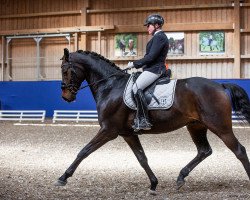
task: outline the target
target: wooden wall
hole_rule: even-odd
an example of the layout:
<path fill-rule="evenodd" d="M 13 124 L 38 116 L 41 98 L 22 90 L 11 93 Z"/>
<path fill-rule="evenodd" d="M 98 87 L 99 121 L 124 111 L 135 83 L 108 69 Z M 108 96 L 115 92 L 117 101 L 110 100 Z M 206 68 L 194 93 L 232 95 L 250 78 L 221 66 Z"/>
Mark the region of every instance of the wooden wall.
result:
<path fill-rule="evenodd" d="M 95 51 L 99 53 L 113 61 L 122 68 L 126 67 L 127 62 L 136 59 L 143 57 L 146 45 L 151 36 L 147 35 L 146 29 L 142 25 L 148 15 L 154 13 L 158 13 L 162 15 L 166 22 L 164 26 L 164 31 L 169 32 L 184 32 L 185 41 L 184 39 L 185 53 L 181 56 L 168 56 L 167 61 L 173 72 L 175 78 L 184 78 L 194 76 L 201 76 L 209 78 L 250 78 L 250 0 L 245 0 L 241 4 L 239 0 L 235 0 L 233 5 L 231 0 L 141 0 L 134 1 L 132 0 L 123 0 L 119 1 L 115 0 L 56 0 L 52 1 L 48 0 L 39 0 L 35 1 L 27 0 L 4 0 L 0 5 L 0 24 L 1 28 L 0 35 L 1 80 L 56 80 L 61 78 L 60 69 L 60 59 L 63 52 L 63 48 L 68 47 L 68 40 L 64 37 L 59 37 L 43 38 L 40 43 L 40 61 L 39 76 L 37 76 L 37 47 L 34 38 L 15 38 L 8 42 L 7 37 L 9 36 L 55 34 L 69 33 L 71 35 L 70 40 L 70 48 L 72 52 L 78 49 Z M 225 31 L 225 54 L 215 55 L 199 55 L 199 32 L 205 30 L 220 30 Z M 119 33 L 136 33 L 138 38 L 137 47 L 137 57 L 114 57 L 114 36 Z M 10 59 L 6 59 L 7 47 L 9 56 Z"/>

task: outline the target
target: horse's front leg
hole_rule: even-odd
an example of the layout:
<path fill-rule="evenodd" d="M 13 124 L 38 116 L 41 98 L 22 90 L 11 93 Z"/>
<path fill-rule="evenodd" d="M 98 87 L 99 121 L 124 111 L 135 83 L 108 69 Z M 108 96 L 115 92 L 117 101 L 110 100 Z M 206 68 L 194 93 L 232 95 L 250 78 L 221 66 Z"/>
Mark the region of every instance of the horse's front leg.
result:
<path fill-rule="evenodd" d="M 74 161 L 61 177 L 59 178 L 55 184 L 57 186 L 63 186 L 67 184 L 67 179 L 72 176 L 76 169 L 83 159 L 84 159 L 88 156 L 93 152 L 102 146 L 109 141 L 114 139 L 117 138 L 118 134 L 116 131 L 112 130 L 108 130 L 105 128 L 101 128 L 96 136 L 81 150 Z"/>
<path fill-rule="evenodd" d="M 157 193 L 155 192 L 158 182 L 158 181 L 156 177 L 152 171 L 148 164 L 148 161 L 143 149 L 143 148 L 137 135 L 131 135 L 129 136 L 123 136 L 124 139 L 130 147 L 134 153 L 138 160 L 140 164 L 143 168 L 147 174 L 149 178 L 151 183 L 150 190 L 150 194 L 154 195 Z"/>

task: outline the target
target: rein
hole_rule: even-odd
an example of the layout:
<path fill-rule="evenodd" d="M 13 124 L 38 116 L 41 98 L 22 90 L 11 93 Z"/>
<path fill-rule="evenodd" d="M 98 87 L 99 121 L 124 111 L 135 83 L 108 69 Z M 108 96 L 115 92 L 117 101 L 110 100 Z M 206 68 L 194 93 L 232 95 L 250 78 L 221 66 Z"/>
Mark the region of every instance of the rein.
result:
<path fill-rule="evenodd" d="M 117 74 L 119 71 L 117 72 L 112 74 L 107 77 L 97 81 L 98 82 L 96 82 L 89 84 L 86 85 L 79 88 L 78 91 L 85 88 L 98 84 L 103 81 L 104 81 Z M 121 70 L 122 72 L 126 72 L 131 69 L 135 67 L 131 67 Z"/>
<path fill-rule="evenodd" d="M 73 94 L 77 94 L 78 91 L 91 86 L 98 84 L 103 81 L 106 80 L 115 75 L 119 72 L 121 72 L 119 71 L 117 72 L 112 74 L 107 77 L 97 81 L 98 82 L 96 82 L 89 84 L 86 85 L 81 87 L 77 87 L 75 83 L 72 82 L 76 81 L 75 78 L 75 77 L 71 77 L 70 84 L 68 84 L 62 83 L 61 86 L 62 90 L 64 88 L 68 88 Z M 70 62 L 66 64 L 63 64 L 63 66 L 65 66 L 69 67 L 72 71 L 74 75 L 75 76 L 76 76 L 76 73 L 72 63 Z M 126 72 L 134 67 L 130 67 L 128 68 L 127 68 L 120 71 L 122 72 Z"/>

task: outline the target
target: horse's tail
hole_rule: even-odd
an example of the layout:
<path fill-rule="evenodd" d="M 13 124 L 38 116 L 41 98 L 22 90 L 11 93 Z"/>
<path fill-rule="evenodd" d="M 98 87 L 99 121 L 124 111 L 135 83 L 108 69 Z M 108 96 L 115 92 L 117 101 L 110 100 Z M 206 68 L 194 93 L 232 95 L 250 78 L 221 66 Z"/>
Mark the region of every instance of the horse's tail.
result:
<path fill-rule="evenodd" d="M 235 84 L 227 83 L 226 84 L 222 84 L 222 86 L 230 91 L 232 104 L 233 110 L 237 113 L 242 113 L 246 120 L 250 123 L 250 104 L 248 95 L 245 90 L 241 87 Z"/>

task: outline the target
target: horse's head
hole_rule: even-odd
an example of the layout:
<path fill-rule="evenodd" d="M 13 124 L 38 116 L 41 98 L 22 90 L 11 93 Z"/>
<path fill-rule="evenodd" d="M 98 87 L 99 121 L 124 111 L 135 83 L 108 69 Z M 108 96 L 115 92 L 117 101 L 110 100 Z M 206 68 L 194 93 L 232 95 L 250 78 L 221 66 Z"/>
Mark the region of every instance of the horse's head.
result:
<path fill-rule="evenodd" d="M 69 51 L 68 49 L 64 49 L 64 55 L 62 59 L 61 71 L 62 75 L 62 81 L 61 85 L 62 93 L 62 97 L 65 101 L 70 102 L 75 100 L 76 99 L 76 95 L 80 87 L 82 82 L 84 79 L 84 70 L 79 63 L 75 62 L 74 57 Z"/>

